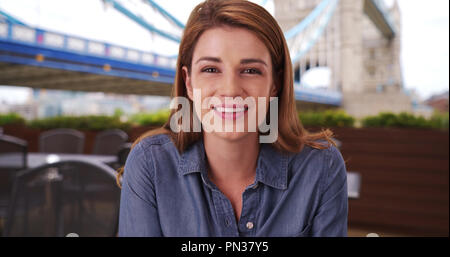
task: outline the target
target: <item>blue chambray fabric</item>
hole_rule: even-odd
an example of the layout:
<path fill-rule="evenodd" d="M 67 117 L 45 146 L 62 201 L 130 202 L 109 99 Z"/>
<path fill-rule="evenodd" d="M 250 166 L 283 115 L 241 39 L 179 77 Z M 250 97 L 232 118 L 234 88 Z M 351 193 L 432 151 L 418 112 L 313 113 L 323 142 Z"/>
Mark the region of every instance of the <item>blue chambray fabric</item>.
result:
<path fill-rule="evenodd" d="M 240 219 L 237 223 L 230 201 L 208 178 L 205 152 L 202 139 L 198 141 L 181 154 L 167 135 L 157 135 L 144 139 L 132 149 L 126 162 L 122 185 L 119 224 L 119 236 L 168 236 L 195 237 L 217 236 L 235 237 L 260 236 L 264 237 L 287 236 L 347 236 L 347 222 L 348 206 L 346 172 L 345 164 L 341 154 L 335 147 L 321 150 L 307 146 L 298 154 L 283 154 L 268 144 L 261 144 L 254 183 L 248 186 L 243 193 L 243 205 Z"/>

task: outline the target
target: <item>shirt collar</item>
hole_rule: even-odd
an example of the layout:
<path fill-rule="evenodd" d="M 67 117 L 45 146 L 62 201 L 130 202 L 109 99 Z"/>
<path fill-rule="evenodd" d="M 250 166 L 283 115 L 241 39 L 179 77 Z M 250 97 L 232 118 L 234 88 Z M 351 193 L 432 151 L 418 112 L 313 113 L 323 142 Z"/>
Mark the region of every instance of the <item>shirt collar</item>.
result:
<path fill-rule="evenodd" d="M 255 180 L 275 188 L 284 190 L 287 189 L 288 179 L 288 154 L 279 151 L 269 144 L 261 144 L 261 147 L 257 162 L 256 173 Z M 204 140 L 200 139 L 185 150 L 181 155 L 179 163 L 178 172 L 182 175 L 198 172 L 205 174 L 207 173 L 206 164 L 206 159 L 203 141 Z"/>

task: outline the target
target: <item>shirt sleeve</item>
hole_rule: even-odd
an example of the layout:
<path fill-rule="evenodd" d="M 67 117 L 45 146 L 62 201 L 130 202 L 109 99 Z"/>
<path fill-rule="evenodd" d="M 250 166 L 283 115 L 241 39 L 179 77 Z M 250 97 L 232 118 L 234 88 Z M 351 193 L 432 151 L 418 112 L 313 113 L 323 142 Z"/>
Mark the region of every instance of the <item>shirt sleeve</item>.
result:
<path fill-rule="evenodd" d="M 118 233 L 120 237 L 153 237 L 162 236 L 158 214 L 154 186 L 153 180 L 154 178 L 154 172 L 152 162 L 146 157 L 149 155 L 141 142 L 134 147 L 130 153 L 127 159 L 122 180 L 122 186 L 120 204 L 119 225 L 119 229 Z"/>
<path fill-rule="evenodd" d="M 325 176 L 322 183 L 322 193 L 318 210 L 313 220 L 311 231 L 311 236 L 324 237 L 331 237 L 335 236 L 342 237 L 347 236 L 348 203 L 347 190 L 347 175 L 345 163 L 340 152 L 334 147 L 325 150 L 326 154 L 326 163 L 324 173 Z"/>

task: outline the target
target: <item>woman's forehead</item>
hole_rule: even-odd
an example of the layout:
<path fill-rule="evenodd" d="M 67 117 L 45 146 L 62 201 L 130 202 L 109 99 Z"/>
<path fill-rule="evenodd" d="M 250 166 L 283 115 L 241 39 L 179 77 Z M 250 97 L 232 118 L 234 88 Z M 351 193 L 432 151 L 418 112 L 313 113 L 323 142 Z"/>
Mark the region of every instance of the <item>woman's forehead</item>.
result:
<path fill-rule="evenodd" d="M 269 66 L 270 62 L 270 55 L 269 51 L 263 42 L 251 31 L 247 29 L 226 26 L 214 27 L 216 28 L 209 29 L 202 33 L 196 45 L 193 56 L 193 63 L 204 57 L 213 57 L 223 59 L 234 59 L 238 60 L 245 59 L 263 59 Z"/>

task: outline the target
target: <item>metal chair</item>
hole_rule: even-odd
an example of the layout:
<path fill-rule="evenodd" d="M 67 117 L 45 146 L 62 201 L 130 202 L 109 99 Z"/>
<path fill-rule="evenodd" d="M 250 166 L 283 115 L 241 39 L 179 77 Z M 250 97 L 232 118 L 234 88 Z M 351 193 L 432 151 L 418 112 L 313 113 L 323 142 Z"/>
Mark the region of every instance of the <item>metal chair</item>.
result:
<path fill-rule="evenodd" d="M 82 132 L 72 129 L 67 129 L 64 128 L 60 129 L 55 129 L 43 132 L 39 138 L 39 151 L 49 153 L 72 153 L 76 154 L 83 153 L 84 147 L 84 135 Z"/>
<path fill-rule="evenodd" d="M 132 143 L 127 143 L 123 144 L 117 155 L 118 157 L 118 162 L 120 166 L 124 166 L 128 156 L 131 149 Z"/>
<path fill-rule="evenodd" d="M 116 170 L 124 166 L 127 159 L 129 153 L 131 149 L 132 143 L 128 142 L 129 143 L 124 143 L 120 148 L 120 149 L 117 154 L 117 162 L 111 164 L 107 164 L 109 165 L 114 169 Z"/>
<path fill-rule="evenodd" d="M 119 151 L 121 147 L 128 139 L 128 135 L 123 131 L 119 129 L 112 129 L 101 132 L 96 136 L 93 150 L 93 154 L 100 155 L 116 155 Z"/>
<path fill-rule="evenodd" d="M 115 171 L 111 168 L 104 164 L 95 162 L 73 161 L 65 161 L 45 165 L 32 169 L 20 172 L 16 178 L 3 236 L 65 236 L 75 234 L 79 236 L 115 236 L 117 231 L 120 195 L 120 189 L 116 186 Z"/>
<path fill-rule="evenodd" d="M 14 173 L 27 168 L 27 150 L 28 146 L 27 142 L 21 139 L 11 136 L 0 134 L 0 219 L 6 218 L 6 213 L 8 206 L 13 183 Z"/>

